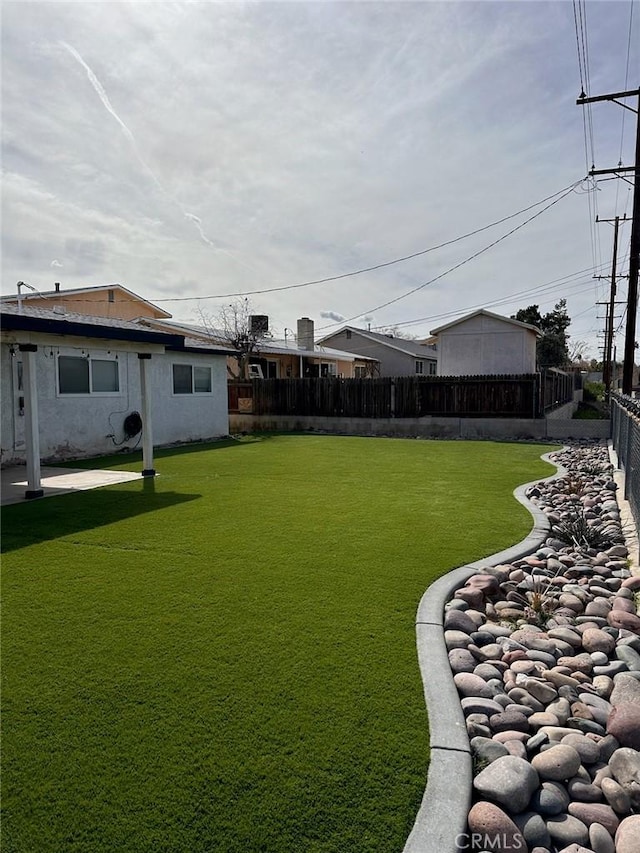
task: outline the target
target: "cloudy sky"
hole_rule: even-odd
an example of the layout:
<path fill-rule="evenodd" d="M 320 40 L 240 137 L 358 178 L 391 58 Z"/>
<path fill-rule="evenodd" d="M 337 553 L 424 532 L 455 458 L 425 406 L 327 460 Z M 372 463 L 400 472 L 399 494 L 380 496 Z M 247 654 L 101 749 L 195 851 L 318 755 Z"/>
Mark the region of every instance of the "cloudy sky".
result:
<path fill-rule="evenodd" d="M 565 296 L 573 322 L 569 332 L 596 356 L 608 284 L 592 277 L 610 270 L 613 227 L 591 221 L 631 213 L 632 186 L 621 179 L 581 183 L 592 164 L 599 169 L 633 163 L 635 115 L 612 103 L 598 103 L 587 110 L 574 104 L 583 84 L 591 96 L 636 88 L 640 81 L 640 7 L 626 0 L 531 2 L 304 2 L 6 2 L 2 2 L 2 293 L 14 293 L 19 279 L 41 290 L 118 282 L 185 320 L 214 314 L 236 294 L 260 290 L 249 298 L 256 313 L 267 313 L 276 333 L 294 327 L 297 317 L 310 316 L 325 335 L 344 317 L 355 325 L 400 326 L 416 337 L 479 306 L 506 314 L 536 302 L 545 313 Z M 385 263 L 450 242 L 409 260 L 332 281 L 294 287 Z M 629 227 L 621 229 L 621 256 L 628 255 Z M 525 212 L 471 236 L 466 235 L 528 208 Z"/>

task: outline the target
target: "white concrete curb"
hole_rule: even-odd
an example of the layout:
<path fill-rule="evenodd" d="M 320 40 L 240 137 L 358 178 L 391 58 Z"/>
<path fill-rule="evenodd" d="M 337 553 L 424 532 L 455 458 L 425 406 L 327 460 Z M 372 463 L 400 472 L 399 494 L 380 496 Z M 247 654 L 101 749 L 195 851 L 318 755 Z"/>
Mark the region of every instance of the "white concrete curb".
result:
<path fill-rule="evenodd" d="M 426 789 L 412 830 L 404 847 L 404 853 L 458 853 L 465 846 L 458 841 L 465 839 L 472 791 L 472 765 L 471 750 L 459 697 L 453 679 L 444 638 L 444 608 L 456 589 L 462 586 L 470 576 L 486 568 L 508 563 L 529 555 L 544 543 L 550 528 L 546 515 L 526 498 L 525 493 L 530 486 L 564 476 L 567 472 L 563 467 L 551 461 L 545 453 L 541 458 L 558 468 L 555 475 L 517 487 L 514 491 L 515 498 L 526 507 L 533 517 L 534 525 L 529 535 L 519 543 L 492 556 L 460 567 L 441 577 L 430 586 L 419 603 L 416 620 L 416 635 L 418 657 L 429 721 L 430 741 L 430 761 Z"/>

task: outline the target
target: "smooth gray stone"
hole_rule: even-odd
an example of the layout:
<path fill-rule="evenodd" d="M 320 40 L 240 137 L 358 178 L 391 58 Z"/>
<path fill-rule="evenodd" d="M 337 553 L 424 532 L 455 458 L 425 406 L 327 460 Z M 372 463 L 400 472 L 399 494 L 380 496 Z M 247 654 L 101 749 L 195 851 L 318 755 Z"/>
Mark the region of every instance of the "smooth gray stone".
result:
<path fill-rule="evenodd" d="M 621 637 L 618 642 L 618 645 L 627 645 L 636 650 L 636 652 L 640 653 L 640 636 L 634 634 L 627 636 Z"/>
<path fill-rule="evenodd" d="M 592 823 L 589 827 L 589 844 L 594 853 L 615 853 L 615 846 L 614 841 L 606 828 L 600 824 Z"/>
<path fill-rule="evenodd" d="M 602 627 L 606 626 L 607 623 L 606 618 L 597 616 L 579 616 L 575 619 L 577 624 L 583 624 L 587 622 L 594 622 L 597 626 Z"/>
<path fill-rule="evenodd" d="M 450 610 L 445 613 L 444 620 L 444 630 L 461 631 L 469 635 L 476 631 L 476 624 L 465 612 L 457 610 Z"/>
<path fill-rule="evenodd" d="M 492 664 L 486 663 L 476 664 L 472 671 L 474 674 L 487 681 L 491 679 L 496 679 L 500 680 L 502 678 L 502 674 L 498 668 Z"/>
<path fill-rule="evenodd" d="M 475 645 L 481 648 L 484 646 L 494 643 L 496 639 L 494 635 L 486 631 L 482 630 L 474 630 L 470 635 L 471 639 Z"/>
<path fill-rule="evenodd" d="M 461 706 L 465 717 L 472 713 L 476 713 L 485 714 L 490 717 L 493 714 L 502 712 L 503 707 L 494 700 L 475 697 L 466 697 L 461 700 Z"/>
<path fill-rule="evenodd" d="M 451 668 L 454 673 L 473 672 L 477 665 L 477 661 L 475 659 L 467 649 L 460 648 L 456 648 L 448 651 L 448 657 Z"/>
<path fill-rule="evenodd" d="M 487 623 L 482 626 L 482 630 L 491 633 L 495 637 L 508 637 L 512 633 L 511 629 L 497 624 L 491 623 Z"/>
<path fill-rule="evenodd" d="M 516 687 L 507 692 L 514 704 L 521 704 L 531 708 L 535 712 L 542 712 L 545 710 L 545 706 L 525 689 L 520 687 Z"/>
<path fill-rule="evenodd" d="M 529 739 L 526 743 L 526 748 L 528 753 L 534 752 L 539 749 L 542 745 L 547 744 L 549 741 L 548 735 L 542 732 L 538 732 Z"/>
<path fill-rule="evenodd" d="M 571 746 L 577 751 L 580 756 L 583 765 L 593 764 L 599 761 L 600 753 L 599 745 L 582 733 L 573 735 L 566 735 L 562 738 L 561 743 Z"/>
<path fill-rule="evenodd" d="M 545 664 L 551 668 L 556 665 L 556 658 L 552 655 L 541 651 L 533 650 L 529 650 L 527 653 L 527 658 L 533 661 L 537 661 Z"/>
<path fill-rule="evenodd" d="M 565 811 L 569 804 L 570 799 L 565 787 L 561 783 L 549 781 L 545 781 L 533 795 L 531 801 L 530 806 L 532 810 L 546 816 L 552 816 L 557 815 Z"/>
<path fill-rule="evenodd" d="M 588 842 L 588 829 L 584 823 L 570 815 L 565 814 L 560 816 L 547 819 L 546 825 L 553 842 L 558 846 L 567 845 L 575 843 L 585 846 Z"/>
<path fill-rule="evenodd" d="M 532 811 L 528 811 L 514 816 L 514 821 L 522 833 L 528 846 L 548 848 L 552 842 L 544 820 L 540 815 Z"/>
<path fill-rule="evenodd" d="M 465 611 L 469 609 L 469 603 L 461 599 L 455 598 L 448 602 L 446 606 L 446 610 L 454 610 Z"/>
<path fill-rule="evenodd" d="M 612 756 L 620 747 L 620 745 L 616 738 L 612 735 L 607 735 L 599 741 L 600 757 L 601 761 L 609 763 Z"/>
<path fill-rule="evenodd" d="M 602 802 L 603 798 L 603 794 L 600 788 L 590 782 L 589 783 L 577 778 L 573 778 L 568 781 L 567 786 L 567 790 L 572 801 L 592 803 Z"/>
<path fill-rule="evenodd" d="M 618 644 L 616 648 L 616 656 L 619 660 L 624 662 L 629 670 L 640 672 L 640 654 L 629 645 Z"/>
<path fill-rule="evenodd" d="M 601 789 L 606 801 L 618 815 L 628 815 L 631 811 L 631 800 L 627 791 L 617 782 L 611 778 L 603 778 L 601 785 Z"/>
<path fill-rule="evenodd" d="M 523 759 L 509 755 L 497 759 L 474 778 L 474 787 L 481 795 L 499 803 L 506 807 L 510 812 L 516 814 L 526 808 L 533 793 L 538 788 L 539 778 L 537 773 L 529 762 Z"/>
<path fill-rule="evenodd" d="M 473 754 L 479 759 L 490 763 L 501 757 L 509 755 L 508 749 L 501 743 L 490 738 L 482 737 L 473 737 L 470 742 Z"/>
<path fill-rule="evenodd" d="M 626 702 L 640 702 L 640 682 L 632 672 L 625 673 L 618 673 L 613 680 L 613 688 L 609 700 L 612 706 Z"/>
<path fill-rule="evenodd" d="M 576 729 L 586 734 L 589 733 L 603 736 L 607 733 L 605 727 L 592 720 L 587 720 L 576 717 L 570 717 L 566 723 L 566 727 Z"/>
<path fill-rule="evenodd" d="M 580 756 L 573 747 L 559 744 L 554 744 L 548 749 L 540 753 L 532 758 L 532 765 L 543 780 L 556 781 L 562 781 L 567 780 L 575 776 L 581 764 Z"/>
<path fill-rule="evenodd" d="M 622 787 L 629 796 L 633 805 L 636 810 L 640 809 L 640 755 L 637 751 L 627 747 L 622 747 L 615 751 L 612 755 L 609 761 L 609 766 L 614 778 Z"/>
<path fill-rule="evenodd" d="M 621 660 L 612 660 L 607 665 L 601 666 L 595 666 L 593 670 L 593 676 L 604 675 L 612 677 L 621 672 L 628 670 L 627 664 Z"/>

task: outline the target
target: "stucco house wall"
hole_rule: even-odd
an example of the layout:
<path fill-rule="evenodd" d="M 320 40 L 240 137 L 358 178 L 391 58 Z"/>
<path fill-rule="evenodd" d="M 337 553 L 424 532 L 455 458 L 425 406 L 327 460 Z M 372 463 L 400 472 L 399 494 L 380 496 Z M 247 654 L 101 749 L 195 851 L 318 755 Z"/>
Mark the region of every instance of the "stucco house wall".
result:
<path fill-rule="evenodd" d="M 448 326 L 431 332 L 438 337 L 439 374 L 443 376 L 479 375 L 528 374 L 536 372 L 536 330 L 508 319 L 482 313 L 478 313 Z"/>
<path fill-rule="evenodd" d="M 38 410 L 41 460 L 51 461 L 112 453 L 119 448 L 113 442 L 122 442 L 124 418 L 133 411 L 141 412 L 140 365 L 134 346 L 118 343 L 118 349 L 107 349 L 108 342 L 87 340 L 85 350 L 94 358 L 113 359 L 117 353 L 120 391 L 97 394 L 60 394 L 58 384 L 58 356 L 79 356 L 82 346 L 39 345 L 37 355 Z M 160 445 L 220 437 L 228 434 L 228 413 L 225 356 L 168 351 L 153 353 L 151 357 L 153 444 Z M 21 354 L 10 355 L 10 345 L 3 343 L 0 348 L 1 386 L 3 403 L 1 421 L 0 460 L 3 465 L 25 461 L 24 418 L 19 409 L 18 366 Z M 211 366 L 211 392 L 200 394 L 173 394 L 173 363 Z M 137 436 L 119 445 L 132 447 L 138 444 Z"/>

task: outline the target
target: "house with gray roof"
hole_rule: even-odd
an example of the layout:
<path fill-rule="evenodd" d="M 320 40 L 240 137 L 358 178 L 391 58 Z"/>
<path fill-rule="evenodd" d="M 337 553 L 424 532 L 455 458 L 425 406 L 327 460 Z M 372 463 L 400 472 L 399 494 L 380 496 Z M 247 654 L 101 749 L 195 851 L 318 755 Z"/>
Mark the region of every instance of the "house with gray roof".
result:
<path fill-rule="evenodd" d="M 376 359 L 380 364 L 376 375 L 393 377 L 397 376 L 434 375 L 438 374 L 438 355 L 435 347 L 388 334 L 374 332 L 351 326 L 346 326 L 338 331 L 325 336 L 318 341 L 320 345 L 333 347 L 355 353 L 363 357 Z"/>
<path fill-rule="evenodd" d="M 0 459 L 3 465 L 27 463 L 27 497 L 40 497 L 40 462 L 102 455 L 118 449 L 143 449 L 143 475 L 153 476 L 153 446 L 223 437 L 228 434 L 226 360 L 230 349 L 192 339 L 182 334 L 151 329 L 129 320 L 7 302 L 0 306 L 0 384 L 3 403 L 0 418 Z"/>

